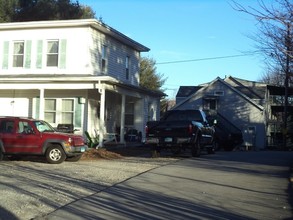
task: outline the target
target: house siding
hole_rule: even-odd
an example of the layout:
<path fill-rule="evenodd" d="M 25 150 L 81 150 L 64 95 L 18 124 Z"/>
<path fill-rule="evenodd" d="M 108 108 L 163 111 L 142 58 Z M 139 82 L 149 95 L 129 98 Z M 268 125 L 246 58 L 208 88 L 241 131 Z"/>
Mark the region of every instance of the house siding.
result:
<path fill-rule="evenodd" d="M 256 105 L 250 102 L 244 97 L 233 90 L 228 86 L 217 80 L 216 82 L 202 89 L 197 92 L 183 103 L 176 107 L 176 109 L 203 109 L 203 99 L 206 97 L 213 97 L 217 99 L 217 107 L 216 111 L 226 118 L 233 124 L 241 130 L 243 135 L 244 140 L 244 144 L 258 148 L 256 149 L 261 149 L 265 147 L 265 137 L 264 114 L 263 110 Z M 256 128 L 256 133 L 252 134 L 249 133 L 248 128 L 253 126 Z M 214 96 L 216 91 L 223 91 L 223 96 Z M 255 137 L 251 136 L 255 135 Z"/>
<path fill-rule="evenodd" d="M 147 48 L 113 29 L 92 19 L 86 20 L 54 21 L 31 22 L 0 24 L 0 77 L 6 81 L 0 81 L 0 100 L 7 98 L 7 107 L 14 98 L 25 98 L 24 115 L 37 118 L 44 119 L 46 110 L 44 104 L 46 99 L 51 98 L 60 100 L 68 98 L 74 99 L 74 126 L 81 129 L 75 133 L 83 134 L 86 129 L 92 136 L 96 135 L 95 130 L 99 132 L 116 132 L 116 126 L 121 126 L 122 102 L 125 98 L 125 103 L 134 102 L 134 122 L 131 127 L 143 132 L 146 121 L 144 100 L 147 96 L 153 105 L 159 105 L 160 97 L 156 93 L 153 97 L 150 92 L 139 87 L 139 66 L 140 52 L 147 52 Z M 47 67 L 47 40 L 59 41 L 58 60 L 58 66 Z M 13 67 L 13 53 L 14 41 L 24 41 L 24 67 Z M 107 45 L 107 67 L 105 72 L 101 72 L 101 54 L 103 45 Z M 105 123 L 101 126 L 100 113 L 100 106 L 105 107 Z M 54 126 L 62 122 L 62 113 L 57 112 L 56 122 L 50 124 Z M 126 57 L 129 57 L 129 79 L 126 79 Z M 101 103 L 101 90 L 105 96 L 105 103 Z M 155 106 L 155 119 L 159 113 L 159 107 Z M 85 100 L 79 104 L 80 99 Z"/>
<path fill-rule="evenodd" d="M 111 37 L 107 36 L 104 34 L 99 32 L 94 29 L 91 30 L 92 36 L 92 41 L 90 45 L 91 57 L 91 62 L 93 69 L 95 75 L 108 75 L 116 78 L 124 83 L 133 85 L 138 86 L 139 80 L 138 75 L 139 67 L 138 69 L 140 56 L 138 51 L 136 51 L 129 47 L 120 43 L 120 42 Z M 106 46 L 107 61 L 105 74 L 101 69 L 102 51 L 102 46 Z M 125 62 L 127 55 L 130 59 L 129 74 L 129 79 L 126 78 L 126 64 Z"/>

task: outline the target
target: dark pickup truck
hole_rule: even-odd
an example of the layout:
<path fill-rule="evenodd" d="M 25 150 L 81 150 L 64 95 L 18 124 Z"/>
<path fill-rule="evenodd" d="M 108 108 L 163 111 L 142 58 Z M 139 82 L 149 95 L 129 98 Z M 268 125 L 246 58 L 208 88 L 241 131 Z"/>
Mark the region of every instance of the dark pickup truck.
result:
<path fill-rule="evenodd" d="M 188 148 L 191 149 L 192 156 L 199 157 L 202 149 L 205 148 L 210 155 L 215 152 L 215 144 L 214 136 L 215 130 L 213 125 L 210 126 L 206 118 L 205 113 L 201 110 L 171 110 L 166 112 L 162 118 L 158 121 L 148 121 L 146 127 L 146 144 L 151 147 L 152 153 L 154 157 L 158 155 L 162 149 L 171 149 L 174 153 L 178 153 L 182 150 L 184 150 Z"/>

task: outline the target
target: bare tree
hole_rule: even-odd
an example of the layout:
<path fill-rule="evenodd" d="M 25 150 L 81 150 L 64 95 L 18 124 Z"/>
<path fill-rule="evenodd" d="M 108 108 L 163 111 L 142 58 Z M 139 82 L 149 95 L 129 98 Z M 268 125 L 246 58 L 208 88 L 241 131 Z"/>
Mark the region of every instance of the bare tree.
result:
<path fill-rule="evenodd" d="M 293 50 L 292 52 L 293 44 L 293 4 L 291 0 L 276 0 L 270 5 L 266 5 L 263 0 L 258 0 L 259 5 L 261 9 L 256 9 L 249 6 L 245 7 L 233 0 L 233 8 L 239 11 L 251 15 L 259 22 L 257 23 L 259 32 L 251 37 L 256 43 L 256 48 L 264 55 L 265 61 L 267 65 L 269 75 L 273 74 L 282 74 L 285 76 L 287 72 L 288 78 L 292 78 L 292 74 L 293 56 Z M 284 86 L 285 80 L 281 82 Z M 284 80 L 287 77 L 283 77 Z M 291 82 L 292 85 L 292 79 Z"/>
<path fill-rule="evenodd" d="M 258 0 L 258 3 L 261 9 L 256 9 L 252 7 L 245 7 L 233 0 L 232 0 L 234 9 L 252 16 L 258 21 L 258 27 L 259 33 L 251 38 L 257 43 L 256 47 L 264 56 L 268 68 L 267 72 L 264 76 L 264 80 L 268 80 L 270 82 L 274 82 L 274 84 L 285 86 L 284 102 L 283 133 L 284 147 L 286 147 L 287 124 L 288 112 L 288 87 L 292 86 L 292 82 L 293 74 L 292 76 L 293 58 L 293 5 L 292 0 L 276 0 L 269 5 L 268 5 L 262 0 Z"/>

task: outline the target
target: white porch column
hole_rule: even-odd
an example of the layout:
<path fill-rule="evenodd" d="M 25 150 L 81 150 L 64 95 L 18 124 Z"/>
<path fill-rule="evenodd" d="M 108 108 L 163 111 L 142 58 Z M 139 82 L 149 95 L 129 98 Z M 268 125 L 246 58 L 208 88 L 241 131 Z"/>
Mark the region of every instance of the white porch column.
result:
<path fill-rule="evenodd" d="M 102 147 L 103 147 L 103 143 L 105 128 L 105 89 L 103 88 L 101 89 L 99 89 L 100 95 L 101 93 L 100 104 L 100 118 L 99 122 L 100 120 L 99 127 L 99 146 Z"/>
<path fill-rule="evenodd" d="M 44 111 L 45 107 L 44 109 L 45 104 L 44 95 L 44 89 L 42 89 L 44 88 L 40 89 L 40 96 L 39 111 L 39 119 L 44 120 Z"/>
<path fill-rule="evenodd" d="M 124 143 L 125 142 L 124 137 L 125 121 L 125 100 L 126 98 L 124 94 L 122 94 L 121 110 L 121 118 L 120 116 L 121 120 L 120 125 L 121 125 L 120 132 L 120 143 Z"/>

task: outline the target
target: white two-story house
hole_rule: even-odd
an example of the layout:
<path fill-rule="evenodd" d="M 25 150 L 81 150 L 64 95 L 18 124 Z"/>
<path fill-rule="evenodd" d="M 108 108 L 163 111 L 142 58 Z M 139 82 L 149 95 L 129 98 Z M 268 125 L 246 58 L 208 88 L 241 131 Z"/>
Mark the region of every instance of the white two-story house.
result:
<path fill-rule="evenodd" d="M 107 133 L 115 133 L 122 137 L 127 130 L 133 128 L 144 133 L 144 127 L 147 120 L 156 120 L 159 116 L 159 101 L 164 94 L 144 89 L 139 86 L 139 67 L 140 53 L 150 51 L 147 47 L 135 41 L 96 19 L 86 19 L 84 20 L 71 20 L 6 23 L 0 23 L 0 116 L 17 116 L 30 117 L 47 120 L 54 128 L 59 124 L 73 124 L 78 133 L 83 134 L 86 130 L 92 135 L 99 134 L 101 142 Z M 124 138 L 119 139 L 124 143 Z"/>

